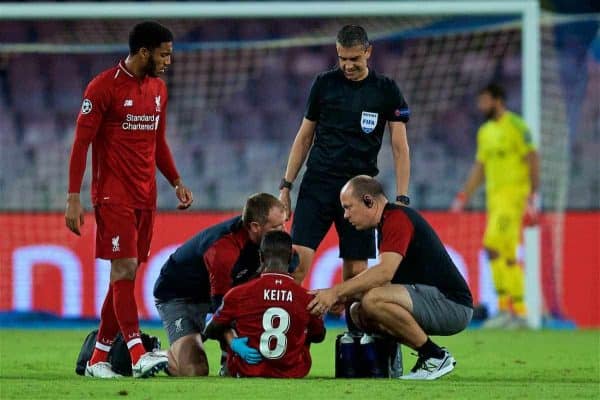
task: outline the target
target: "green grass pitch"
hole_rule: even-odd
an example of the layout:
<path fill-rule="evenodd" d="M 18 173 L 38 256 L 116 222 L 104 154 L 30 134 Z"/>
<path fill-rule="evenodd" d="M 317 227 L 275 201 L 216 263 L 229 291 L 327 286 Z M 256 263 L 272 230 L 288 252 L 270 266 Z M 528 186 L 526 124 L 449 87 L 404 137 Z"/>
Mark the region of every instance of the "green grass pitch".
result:
<path fill-rule="evenodd" d="M 509 398 L 514 399 L 555 399 L 600 398 L 600 331 L 570 331 L 508 332 L 471 330 L 453 337 L 436 339 L 438 343 L 449 348 L 457 360 L 457 367 L 451 374 L 437 381 L 425 382 L 408 382 L 396 380 L 345 380 L 333 379 L 333 342 L 338 332 L 332 330 L 323 344 L 313 346 L 313 367 L 309 377 L 301 380 L 236 379 L 215 377 L 220 354 L 214 342 L 207 344 L 212 376 L 207 378 L 171 378 L 164 375 L 148 380 L 123 379 L 116 381 L 100 381 L 74 375 L 74 362 L 87 330 L 24 330 L 0 329 L 0 399 L 179 399 L 231 399 L 317 399 L 321 400 L 340 399 L 477 399 Z M 415 360 L 408 349 L 404 352 L 404 370 L 411 367 Z M 164 332 L 150 328 L 149 333 L 157 334 L 166 344 Z"/>

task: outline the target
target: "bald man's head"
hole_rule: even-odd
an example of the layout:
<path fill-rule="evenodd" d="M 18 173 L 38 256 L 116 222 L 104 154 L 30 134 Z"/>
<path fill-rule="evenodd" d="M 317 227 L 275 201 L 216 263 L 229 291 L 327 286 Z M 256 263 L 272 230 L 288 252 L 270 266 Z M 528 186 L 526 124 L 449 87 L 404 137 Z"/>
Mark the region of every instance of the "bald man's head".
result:
<path fill-rule="evenodd" d="M 384 192 L 383 187 L 379 181 L 372 177 L 365 175 L 359 175 L 350 179 L 346 184 L 342 190 L 347 189 L 351 191 L 352 195 L 359 199 L 364 199 L 365 196 L 370 196 L 371 198 L 375 198 L 381 196 L 385 196 Z"/>
<path fill-rule="evenodd" d="M 384 208 L 387 201 L 381 183 L 371 177 L 364 175 L 360 175 L 351 179 L 345 184 L 340 193 L 340 200 L 341 204 L 344 209 L 344 218 L 348 220 L 357 230 L 363 230 L 375 227 L 378 223 Z"/>

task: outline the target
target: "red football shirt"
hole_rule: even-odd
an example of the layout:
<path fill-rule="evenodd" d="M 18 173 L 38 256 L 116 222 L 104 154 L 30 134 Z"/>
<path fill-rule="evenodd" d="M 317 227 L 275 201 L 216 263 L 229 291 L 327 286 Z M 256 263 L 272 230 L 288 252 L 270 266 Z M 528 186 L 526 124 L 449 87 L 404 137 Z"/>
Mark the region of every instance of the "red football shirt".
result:
<path fill-rule="evenodd" d="M 311 366 L 309 346 L 310 340 L 320 338 L 325 334 L 323 320 L 309 313 L 306 308 L 311 299 L 310 295 L 288 275 L 273 273 L 263 273 L 261 277 L 231 289 L 224 298 L 222 307 L 214 314 L 213 321 L 221 325 L 234 327 L 238 337 L 248 337 L 248 345 L 259 350 L 264 360 L 255 365 L 248 364 L 230 351 L 228 359 L 228 367 L 232 376 L 288 378 L 299 378 L 307 375 Z"/>
<path fill-rule="evenodd" d="M 126 69 L 123 61 L 118 65 L 101 73 L 90 82 L 85 92 L 81 110 L 77 120 L 75 139 L 71 156 L 69 183 L 69 193 L 79 193 L 85 168 L 87 149 L 92 143 L 92 200 L 95 205 L 104 203 L 128 205 L 135 208 L 152 209 L 156 207 L 156 165 L 172 185 L 178 176 L 165 136 L 167 97 L 167 90 L 164 81 L 159 78 L 146 76 L 142 79 L 137 78 Z"/>

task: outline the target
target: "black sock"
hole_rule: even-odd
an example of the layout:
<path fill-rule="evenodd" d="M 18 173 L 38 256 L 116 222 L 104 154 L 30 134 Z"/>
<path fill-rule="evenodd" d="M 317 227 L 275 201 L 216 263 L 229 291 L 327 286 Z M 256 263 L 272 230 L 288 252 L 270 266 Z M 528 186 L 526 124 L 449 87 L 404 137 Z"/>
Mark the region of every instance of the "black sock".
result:
<path fill-rule="evenodd" d="M 428 337 L 426 342 L 422 346 L 417 349 L 419 356 L 427 358 L 433 358 L 440 359 L 444 357 L 444 351 Z"/>

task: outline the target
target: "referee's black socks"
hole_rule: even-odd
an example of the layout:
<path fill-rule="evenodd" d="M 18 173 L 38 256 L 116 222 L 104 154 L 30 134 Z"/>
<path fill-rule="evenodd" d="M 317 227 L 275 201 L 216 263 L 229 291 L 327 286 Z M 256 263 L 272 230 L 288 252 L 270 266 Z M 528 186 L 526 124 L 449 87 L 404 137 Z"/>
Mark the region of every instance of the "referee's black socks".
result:
<path fill-rule="evenodd" d="M 443 349 L 436 344 L 428 337 L 426 342 L 422 346 L 417 349 L 419 356 L 425 358 L 434 358 L 439 359 L 443 358 L 445 354 Z"/>

